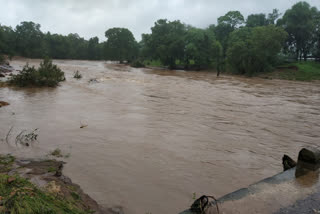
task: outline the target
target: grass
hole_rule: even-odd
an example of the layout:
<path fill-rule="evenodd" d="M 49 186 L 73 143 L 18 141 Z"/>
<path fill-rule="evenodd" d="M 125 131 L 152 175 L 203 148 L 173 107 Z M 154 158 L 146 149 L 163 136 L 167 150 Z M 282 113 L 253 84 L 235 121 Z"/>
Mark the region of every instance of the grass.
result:
<path fill-rule="evenodd" d="M 56 149 L 49 154 L 56 157 L 63 157 L 62 152 L 58 147 L 57 149 Z"/>
<path fill-rule="evenodd" d="M 64 72 L 60 71 L 62 70 L 55 65 L 51 63 L 53 61 L 47 58 L 42 62 L 41 61 L 40 66 L 37 70 L 34 66 L 30 67 L 27 63 L 19 74 L 15 75 L 13 75 L 9 81 L 9 84 L 16 86 L 23 87 L 33 86 L 40 87 L 54 87 L 58 86 L 59 82 L 60 82 L 65 80 Z"/>
<path fill-rule="evenodd" d="M 36 214 L 53 214 L 57 213 L 62 214 L 78 214 L 91 213 L 82 210 L 76 206 L 76 201 L 67 200 L 59 196 L 44 192 L 36 187 L 27 180 L 18 176 L 9 176 L 5 174 L 0 174 L 0 194 L 3 205 L 0 208 L 0 213 L 23 214 L 31 213 Z"/>
<path fill-rule="evenodd" d="M 263 77 L 270 78 L 284 79 L 289 80 L 305 81 L 320 80 L 320 62 L 308 61 L 306 62 L 298 62 L 287 64 L 280 66 L 274 71 L 270 73 L 260 75 Z M 298 69 L 293 69 L 296 68 Z"/>
<path fill-rule="evenodd" d="M 138 60 L 133 61 L 130 65 L 132 67 L 137 68 L 141 68 L 145 67 L 145 65 L 142 61 Z"/>
<path fill-rule="evenodd" d="M 10 171 L 12 165 L 15 159 L 13 156 L 9 155 L 0 155 L 0 173 L 5 173 L 9 171 Z M 1 193 L 0 195 L 1 197 Z"/>
<path fill-rule="evenodd" d="M 163 67 L 163 65 L 160 60 L 144 60 L 144 62 L 143 62 L 146 66 L 155 67 Z"/>

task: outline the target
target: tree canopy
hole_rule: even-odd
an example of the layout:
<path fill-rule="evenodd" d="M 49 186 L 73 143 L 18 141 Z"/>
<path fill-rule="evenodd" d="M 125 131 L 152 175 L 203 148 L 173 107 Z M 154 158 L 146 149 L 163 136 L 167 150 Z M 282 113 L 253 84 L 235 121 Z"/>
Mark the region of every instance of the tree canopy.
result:
<path fill-rule="evenodd" d="M 231 68 L 234 72 L 250 75 L 254 73 L 269 70 L 281 61 L 279 55 L 286 60 L 298 60 L 313 58 L 320 61 L 320 13 L 318 9 L 303 1 L 295 4 L 282 14 L 276 9 L 267 14 L 261 13 L 251 14 L 245 19 L 240 11 L 230 11 L 217 19 L 217 24 L 213 24 L 204 29 L 198 28 L 185 24 L 178 20 L 170 21 L 163 19 L 157 20 L 151 28 L 151 33 L 142 35 L 142 40 L 138 43 L 129 29 L 123 28 L 112 28 L 105 31 L 106 41 L 101 42 L 98 37 L 93 37 L 87 40 L 77 34 L 62 35 L 49 32 L 43 33 L 40 25 L 32 22 L 22 22 L 13 29 L 8 26 L 0 25 L 0 55 L 5 54 L 11 56 L 18 55 L 33 58 L 41 58 L 46 56 L 57 59 L 77 59 L 126 61 L 130 62 L 134 60 L 136 65 L 143 65 L 144 61 L 155 62 L 172 69 L 180 68 L 201 70 L 199 69 L 214 68 L 219 71 Z"/>
<path fill-rule="evenodd" d="M 122 62 L 125 61 L 132 61 L 138 54 L 138 45 L 132 33 L 132 32 L 125 28 L 111 28 L 105 32 L 105 35 L 107 39 L 107 41 L 105 44 L 105 55 L 107 60 L 113 60 Z"/>

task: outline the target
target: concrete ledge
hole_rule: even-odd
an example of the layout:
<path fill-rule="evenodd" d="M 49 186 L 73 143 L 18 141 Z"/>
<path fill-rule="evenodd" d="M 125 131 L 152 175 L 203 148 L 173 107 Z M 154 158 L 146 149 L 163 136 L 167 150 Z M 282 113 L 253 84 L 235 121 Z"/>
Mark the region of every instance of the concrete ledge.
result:
<path fill-rule="evenodd" d="M 232 214 L 236 213 L 243 214 L 259 213 L 260 214 L 281 213 L 293 206 L 299 201 L 304 201 L 298 204 L 310 204 L 311 207 L 313 203 L 308 203 L 313 198 L 309 195 L 320 195 L 320 183 L 319 179 L 320 157 L 320 151 L 315 148 L 305 148 L 300 151 L 298 161 L 297 167 L 286 171 L 265 179 L 246 188 L 240 189 L 224 196 L 218 199 L 217 202 L 221 214 Z M 210 206 L 205 209 L 205 214 L 217 214 L 216 203 L 212 202 Z M 198 214 L 190 210 L 186 210 L 180 214 Z"/>

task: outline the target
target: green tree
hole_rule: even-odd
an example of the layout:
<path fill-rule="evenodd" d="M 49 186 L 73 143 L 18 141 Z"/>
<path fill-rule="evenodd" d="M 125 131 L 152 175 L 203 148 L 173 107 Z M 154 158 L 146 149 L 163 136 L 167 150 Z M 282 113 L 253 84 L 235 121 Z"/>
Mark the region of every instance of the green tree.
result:
<path fill-rule="evenodd" d="M 240 74 L 253 75 L 254 73 L 267 71 L 271 69 L 273 65 L 277 62 L 277 56 L 281 49 L 283 44 L 287 37 L 287 33 L 281 28 L 273 25 L 264 26 L 253 28 L 247 28 L 247 27 L 239 29 L 232 33 L 230 40 L 230 46 L 227 52 L 227 59 L 229 64 L 234 72 Z"/>
<path fill-rule="evenodd" d="M 313 40 L 314 44 L 313 51 L 313 57 L 318 61 L 320 61 L 320 12 L 319 10 L 316 14 L 315 19 L 315 25 L 313 35 Z"/>
<path fill-rule="evenodd" d="M 186 26 L 179 21 L 175 21 L 169 22 L 165 19 L 161 19 L 156 22 L 154 27 L 150 28 L 152 32 L 149 38 L 147 45 L 148 45 L 147 49 L 154 51 L 153 58 L 156 59 L 160 59 L 163 65 L 169 66 L 171 68 L 176 68 L 176 60 L 183 61 L 184 57 L 184 46 L 185 48 L 184 38 L 186 31 Z"/>
<path fill-rule="evenodd" d="M 21 24 L 16 26 L 15 32 L 16 38 L 16 52 L 21 55 L 27 57 L 34 58 L 38 57 L 42 57 L 43 45 L 43 34 L 40 29 L 40 25 L 32 22 L 21 22 Z"/>
<path fill-rule="evenodd" d="M 255 14 L 249 15 L 246 21 L 246 26 L 249 27 L 255 27 L 267 25 L 268 21 L 267 23 L 266 15 L 261 13 L 262 14 Z"/>
<path fill-rule="evenodd" d="M 8 54 L 9 56 L 13 56 L 15 51 L 14 49 L 15 45 L 15 34 L 14 30 L 10 27 L 4 26 L 5 25 L 0 25 L 0 54 Z"/>
<path fill-rule="evenodd" d="M 211 27 L 214 31 L 215 35 L 217 39 L 220 43 L 222 47 L 222 53 L 224 58 L 226 57 L 226 53 L 228 48 L 228 43 L 230 34 L 236 29 L 244 23 L 244 18 L 242 14 L 238 11 L 230 11 L 225 15 L 218 18 L 218 24 L 215 28 Z"/>
<path fill-rule="evenodd" d="M 270 24 L 276 24 L 276 20 L 281 16 L 281 12 L 280 14 L 278 9 L 273 9 L 273 12 L 268 14 L 267 23 Z"/>
<path fill-rule="evenodd" d="M 186 68 L 189 68 L 191 60 L 192 61 L 194 62 L 193 67 L 197 69 L 201 69 L 209 67 L 214 61 L 216 52 L 219 52 L 220 50 L 221 49 L 217 50 L 218 47 L 212 31 L 195 28 L 189 28 L 187 32 L 186 31 L 185 42 L 185 60 L 184 58 Z"/>
<path fill-rule="evenodd" d="M 227 14 L 218 18 L 218 24 L 225 24 L 229 25 L 234 29 L 238 27 L 244 23 L 244 18 L 242 14 L 238 11 L 229 11 Z"/>
<path fill-rule="evenodd" d="M 129 62 L 133 60 L 138 54 L 138 45 L 132 33 L 132 32 L 125 28 L 113 28 L 106 31 L 105 34 L 107 41 L 105 44 L 105 56 L 107 60 L 115 60 L 120 61 L 121 64 L 124 60 Z"/>
<path fill-rule="evenodd" d="M 283 27 L 287 31 L 289 35 L 287 42 L 287 50 L 295 53 L 296 60 L 304 58 L 306 60 L 314 44 L 312 42 L 312 38 L 315 27 L 315 18 L 317 11 L 316 7 L 312 7 L 306 2 L 300 2 L 292 6 L 292 8 L 286 11 L 282 19 L 278 20 L 278 25 Z"/>
<path fill-rule="evenodd" d="M 88 50 L 87 55 L 88 53 L 87 59 L 94 60 L 98 60 L 100 57 L 101 56 L 101 52 L 99 42 L 99 38 L 97 37 L 92 37 L 94 38 L 90 38 L 88 44 Z"/>

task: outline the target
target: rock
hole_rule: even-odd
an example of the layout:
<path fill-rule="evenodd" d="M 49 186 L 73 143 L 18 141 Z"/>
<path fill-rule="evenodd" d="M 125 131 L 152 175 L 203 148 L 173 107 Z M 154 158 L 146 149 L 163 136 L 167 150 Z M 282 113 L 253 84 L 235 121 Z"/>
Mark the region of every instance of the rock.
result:
<path fill-rule="evenodd" d="M 299 153 L 298 161 L 297 166 L 296 173 L 296 177 L 299 177 L 308 173 L 311 171 L 317 171 L 320 167 L 320 150 L 316 148 L 310 148 L 312 147 L 308 148 L 303 148 Z"/>
<path fill-rule="evenodd" d="M 4 101 L 0 101 L 0 108 L 4 106 L 11 105 L 9 103 Z"/>
<path fill-rule="evenodd" d="M 300 151 L 299 155 L 298 160 L 299 163 L 300 161 L 316 165 L 319 164 L 320 164 L 320 150 L 319 150 L 316 148 L 304 148 Z"/>
<path fill-rule="evenodd" d="M 5 77 L 5 75 L 1 73 L 0 74 L 1 79 L 3 77 Z"/>
<path fill-rule="evenodd" d="M 282 159 L 282 162 L 284 171 L 286 171 L 292 168 L 296 167 L 297 164 L 293 159 L 286 155 L 284 155 Z"/>

